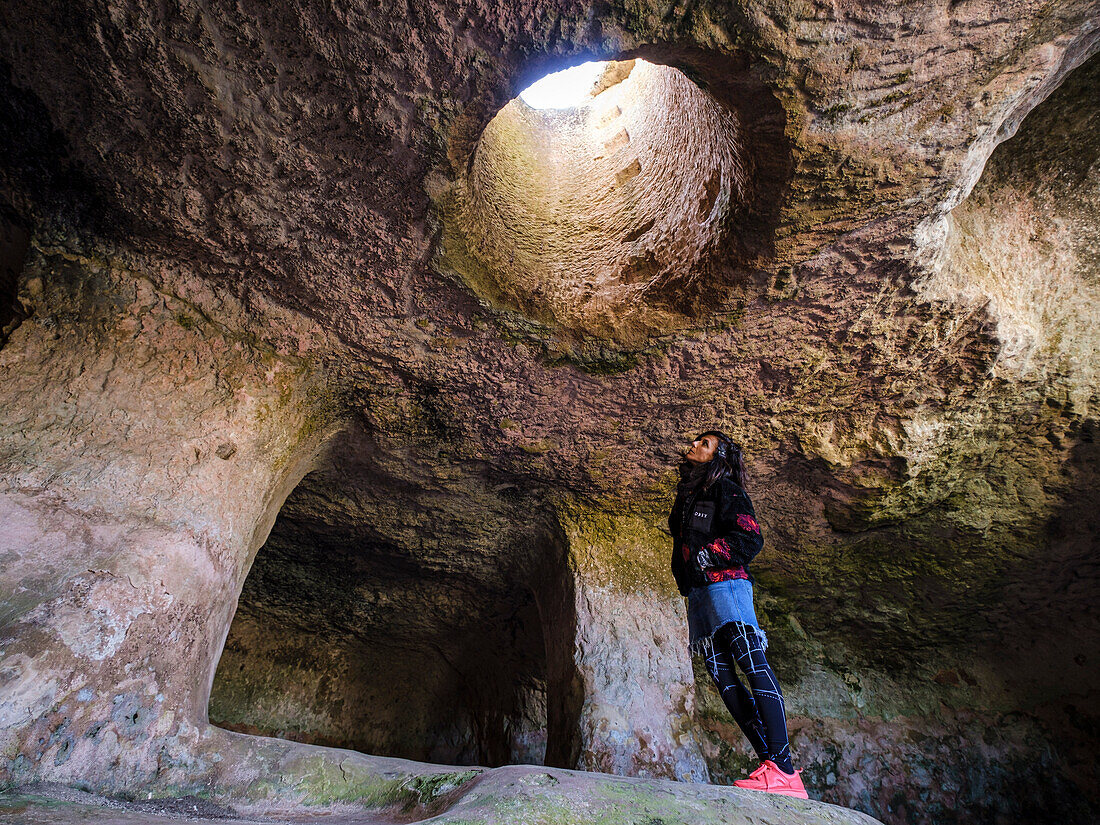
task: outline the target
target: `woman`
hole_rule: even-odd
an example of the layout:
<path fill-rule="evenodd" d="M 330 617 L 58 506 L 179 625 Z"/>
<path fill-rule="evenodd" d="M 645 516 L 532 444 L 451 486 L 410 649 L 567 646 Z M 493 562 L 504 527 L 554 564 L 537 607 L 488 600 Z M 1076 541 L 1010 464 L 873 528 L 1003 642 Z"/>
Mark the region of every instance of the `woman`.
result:
<path fill-rule="evenodd" d="M 762 761 L 747 779 L 734 782 L 735 786 L 808 799 L 802 779 L 791 763 L 782 692 L 765 656 L 767 640 L 757 621 L 752 600 L 752 581 L 746 566 L 763 548 L 762 534 L 746 489 L 745 471 L 740 447 L 719 431 L 707 431 L 695 440 L 680 467 L 681 478 L 668 524 L 674 540 L 672 568 L 680 593 L 688 598 L 689 639 L 692 652 L 702 654 L 724 703 Z M 735 663 L 748 681 L 748 689 L 737 679 Z"/>

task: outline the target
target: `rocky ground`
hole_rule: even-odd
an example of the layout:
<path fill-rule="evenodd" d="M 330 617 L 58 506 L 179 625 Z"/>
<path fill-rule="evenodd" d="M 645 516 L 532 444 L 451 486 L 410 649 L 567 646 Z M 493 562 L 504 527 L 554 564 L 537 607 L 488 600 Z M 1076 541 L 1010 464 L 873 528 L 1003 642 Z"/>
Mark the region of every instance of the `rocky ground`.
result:
<path fill-rule="evenodd" d="M 89 821 L 105 825 L 158 825 L 182 821 L 231 825 L 247 823 L 331 823 L 335 825 L 386 825 L 416 822 L 552 825 L 616 825 L 630 823 L 693 825 L 756 823 L 771 825 L 795 822 L 810 825 L 871 825 L 877 821 L 865 815 L 822 803 L 788 799 L 753 792 L 603 776 L 571 771 L 508 767 L 489 771 L 471 771 L 464 781 L 421 789 L 420 799 L 370 810 L 352 800 L 312 806 L 283 804 L 225 806 L 197 796 L 136 800 L 103 797 L 59 785 L 37 784 L 0 792 L 0 820 L 30 825 L 64 825 Z"/>

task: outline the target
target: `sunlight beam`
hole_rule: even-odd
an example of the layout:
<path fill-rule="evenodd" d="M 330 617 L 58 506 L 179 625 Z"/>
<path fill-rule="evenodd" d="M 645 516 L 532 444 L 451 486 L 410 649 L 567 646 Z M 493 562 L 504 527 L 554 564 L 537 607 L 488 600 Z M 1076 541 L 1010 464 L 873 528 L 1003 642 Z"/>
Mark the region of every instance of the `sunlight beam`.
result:
<path fill-rule="evenodd" d="M 560 109 L 573 108 L 582 104 L 607 65 L 607 61 L 591 61 L 545 76 L 520 93 L 520 97 L 527 105 L 537 109 Z"/>

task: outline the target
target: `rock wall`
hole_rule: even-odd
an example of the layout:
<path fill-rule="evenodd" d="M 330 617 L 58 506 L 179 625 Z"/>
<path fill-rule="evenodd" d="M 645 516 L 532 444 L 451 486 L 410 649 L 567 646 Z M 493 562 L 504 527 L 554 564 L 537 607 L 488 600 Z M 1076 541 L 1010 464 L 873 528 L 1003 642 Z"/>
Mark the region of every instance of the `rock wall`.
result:
<path fill-rule="evenodd" d="M 2 744 L 8 782 L 48 778 L 120 790 L 153 781 L 172 759 L 185 758 L 206 726 L 206 696 L 245 575 L 285 496 L 307 467 L 327 428 L 323 395 L 308 396 L 314 381 L 306 364 L 211 320 L 213 295 L 200 282 L 177 279 L 175 287 L 194 290 L 184 298 L 158 288 L 156 278 L 125 270 L 116 262 L 36 247 L 24 273 L 20 299 L 29 312 L 0 352 L 3 380 L 3 551 L 4 594 Z"/>
<path fill-rule="evenodd" d="M 567 512 L 565 530 L 571 553 L 571 567 L 575 571 L 576 633 L 574 658 L 583 699 L 579 715 L 581 751 L 577 766 L 621 775 L 666 776 L 684 781 L 707 781 L 707 771 L 690 725 L 693 706 L 690 665 L 684 643 L 685 614 L 681 600 L 669 591 L 665 574 L 667 550 L 665 538 L 647 519 L 573 509 Z"/>

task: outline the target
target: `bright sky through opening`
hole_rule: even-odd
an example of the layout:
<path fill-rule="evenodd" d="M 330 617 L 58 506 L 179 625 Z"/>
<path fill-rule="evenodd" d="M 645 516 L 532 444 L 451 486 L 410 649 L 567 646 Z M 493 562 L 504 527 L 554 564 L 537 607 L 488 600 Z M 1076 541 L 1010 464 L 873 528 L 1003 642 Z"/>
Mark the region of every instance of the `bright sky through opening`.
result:
<path fill-rule="evenodd" d="M 588 62 L 544 77 L 521 92 L 520 96 L 527 105 L 537 109 L 558 109 L 573 108 L 583 103 L 589 92 L 602 73 L 607 63 L 603 62 Z"/>

